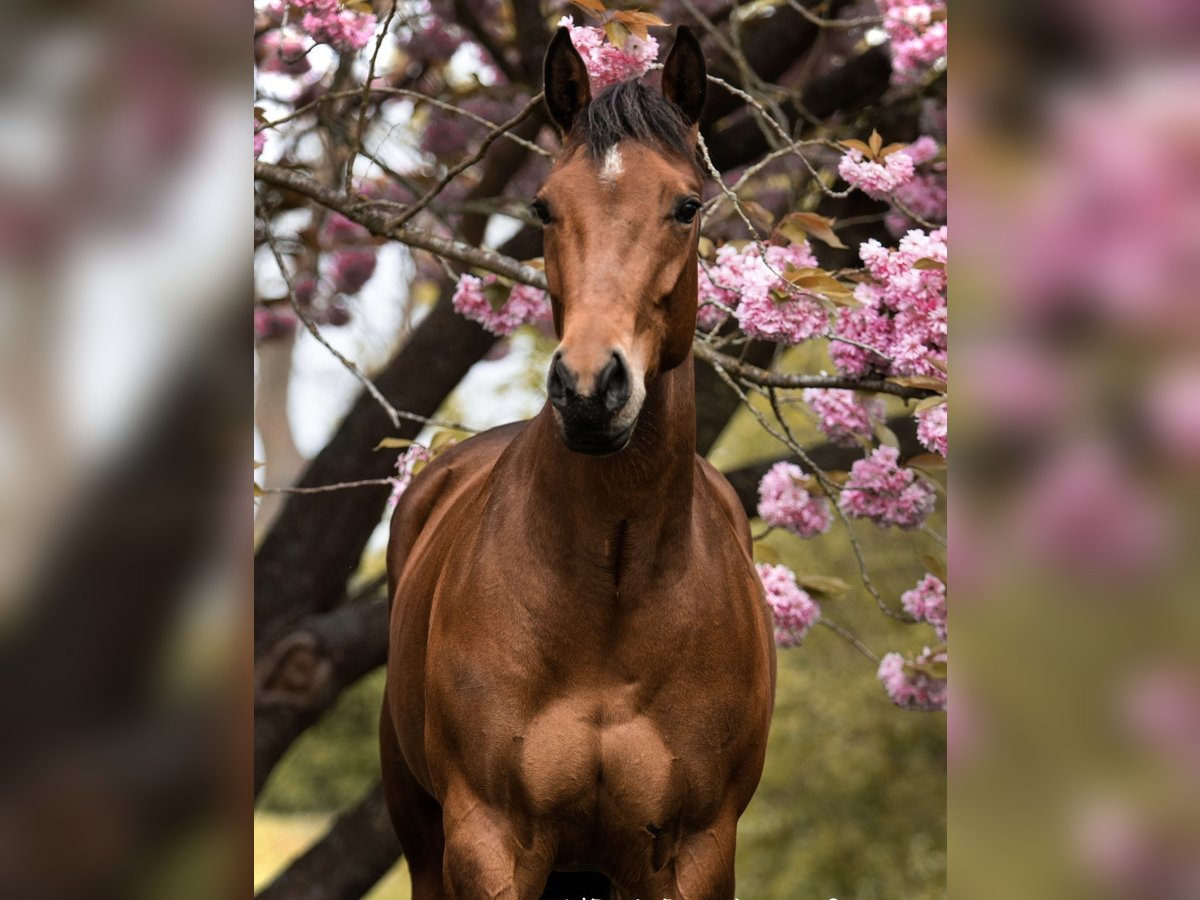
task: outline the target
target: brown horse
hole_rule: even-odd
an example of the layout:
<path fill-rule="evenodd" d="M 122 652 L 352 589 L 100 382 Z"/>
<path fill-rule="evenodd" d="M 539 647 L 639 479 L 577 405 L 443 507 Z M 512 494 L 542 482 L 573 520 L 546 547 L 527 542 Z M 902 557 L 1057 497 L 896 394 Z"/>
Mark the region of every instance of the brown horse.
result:
<path fill-rule="evenodd" d="M 533 420 L 482 433 L 440 456 L 414 480 L 394 516 L 388 562 L 393 601 L 381 740 L 386 797 L 410 868 L 415 898 L 519 898 L 600 896 L 593 884 L 553 872 L 594 873 L 621 896 L 691 900 L 733 897 L 736 826 L 760 779 L 774 694 L 774 654 L 770 615 L 752 562 L 749 524 L 729 483 L 695 452 L 695 392 L 691 343 L 696 321 L 698 217 L 702 179 L 695 157 L 706 70 L 696 38 L 681 27 L 663 71 L 662 92 L 628 81 L 591 98 L 586 68 L 563 28 L 549 46 L 545 65 L 547 106 L 564 133 L 564 148 L 532 207 L 545 224 L 545 264 L 559 344 L 548 377 L 549 402 Z"/>

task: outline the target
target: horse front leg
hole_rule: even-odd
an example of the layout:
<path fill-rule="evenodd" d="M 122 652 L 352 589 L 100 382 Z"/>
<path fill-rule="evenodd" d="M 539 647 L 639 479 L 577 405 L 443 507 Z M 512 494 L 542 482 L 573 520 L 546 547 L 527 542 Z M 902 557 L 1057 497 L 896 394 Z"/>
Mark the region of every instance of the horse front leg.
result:
<path fill-rule="evenodd" d="M 444 879 L 447 897 L 451 900 L 538 900 L 551 870 L 552 859 L 543 842 L 533 841 L 526 847 L 518 840 L 513 825 L 500 811 L 465 791 L 450 791 L 442 808 L 445 832 Z"/>
<path fill-rule="evenodd" d="M 736 817 L 729 821 L 717 823 L 702 831 L 685 836 L 680 840 L 673 861 L 645 882 L 634 887 L 632 893 L 635 897 L 669 898 L 673 900 L 735 900 L 734 862 L 736 837 Z"/>

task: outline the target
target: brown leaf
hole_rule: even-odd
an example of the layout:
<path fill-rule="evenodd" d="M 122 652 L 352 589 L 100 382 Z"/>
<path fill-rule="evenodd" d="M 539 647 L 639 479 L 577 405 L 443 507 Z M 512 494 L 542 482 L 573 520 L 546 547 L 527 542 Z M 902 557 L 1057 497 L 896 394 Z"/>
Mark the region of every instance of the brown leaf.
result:
<path fill-rule="evenodd" d="M 916 468 L 937 471 L 946 469 L 947 463 L 945 458 L 937 454 L 925 453 L 914 457 L 908 460 L 905 465 Z"/>
<path fill-rule="evenodd" d="M 797 574 L 797 584 L 807 590 L 820 593 L 827 599 L 844 594 L 850 589 L 850 585 L 845 581 L 834 576 L 814 575 L 803 575 Z"/>
<path fill-rule="evenodd" d="M 883 145 L 883 140 L 877 130 L 873 130 L 868 143 L 871 152 L 871 156 L 878 158 Z"/>
<path fill-rule="evenodd" d="M 920 258 L 914 262 L 913 269 L 924 271 L 946 271 L 946 265 L 944 262 L 930 258 Z"/>
<path fill-rule="evenodd" d="M 373 449 L 376 451 L 383 449 L 404 449 L 411 446 L 416 442 L 410 439 L 390 437 L 381 440 Z"/>
<path fill-rule="evenodd" d="M 934 408 L 947 402 L 947 397 L 944 393 L 939 395 L 925 398 L 919 401 L 914 408 L 914 414 Z"/>
<path fill-rule="evenodd" d="M 905 387 L 919 388 L 945 392 L 948 386 L 945 379 L 933 376 L 919 375 L 910 375 L 908 376 L 896 376 L 888 378 L 889 382 Z"/>
<path fill-rule="evenodd" d="M 712 258 L 715 253 L 716 249 L 714 242 L 709 237 L 701 236 L 698 241 L 698 253 L 701 258 L 708 259 Z"/>
<path fill-rule="evenodd" d="M 571 0 L 572 4 L 588 12 L 598 16 L 603 15 L 606 11 L 604 5 L 598 0 Z"/>
<path fill-rule="evenodd" d="M 831 247 L 842 249 L 847 249 L 833 230 L 834 220 L 809 212 L 793 212 L 784 217 L 776 231 L 796 244 L 808 236 L 815 237 Z"/>
<path fill-rule="evenodd" d="M 892 143 L 881 149 L 878 155 L 881 160 L 892 154 L 905 149 L 908 145 L 903 143 Z"/>
<path fill-rule="evenodd" d="M 857 150 L 869 158 L 872 154 L 871 148 L 865 143 L 859 140 L 853 139 L 838 142 L 847 148 Z"/>

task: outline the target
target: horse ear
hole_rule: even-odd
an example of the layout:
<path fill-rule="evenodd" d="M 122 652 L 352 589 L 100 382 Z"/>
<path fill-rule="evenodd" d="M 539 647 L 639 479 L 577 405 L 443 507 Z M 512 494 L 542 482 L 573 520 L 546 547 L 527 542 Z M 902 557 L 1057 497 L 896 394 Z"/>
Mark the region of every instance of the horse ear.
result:
<path fill-rule="evenodd" d="M 572 43 L 568 29 L 560 26 L 548 47 L 544 62 L 544 80 L 545 102 L 554 121 L 558 124 L 564 135 L 570 131 L 576 119 L 590 101 L 590 83 L 586 65 Z"/>
<path fill-rule="evenodd" d="M 706 97 L 706 67 L 702 51 L 698 40 L 688 27 L 680 25 L 676 31 L 676 37 L 664 66 L 662 85 L 664 96 L 680 110 L 689 124 L 694 125 L 699 119 Z"/>

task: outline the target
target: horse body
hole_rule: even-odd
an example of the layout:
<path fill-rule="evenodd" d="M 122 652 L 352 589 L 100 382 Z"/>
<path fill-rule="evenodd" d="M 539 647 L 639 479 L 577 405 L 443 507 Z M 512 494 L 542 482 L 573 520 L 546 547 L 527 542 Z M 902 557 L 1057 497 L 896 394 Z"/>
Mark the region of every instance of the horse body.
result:
<path fill-rule="evenodd" d="M 573 253 L 558 252 L 570 233 L 547 234 L 547 273 L 562 341 L 551 370 L 550 401 L 534 420 L 481 434 L 440 456 L 414 480 L 394 516 L 388 562 L 393 600 L 387 689 L 381 728 L 385 790 L 413 876 L 415 898 L 538 898 L 552 870 L 599 870 L 632 897 L 732 898 L 736 824 L 760 778 L 773 699 L 774 659 L 771 619 L 753 566 L 748 522 L 729 484 L 695 453 L 695 398 L 690 336 L 695 314 L 695 231 L 672 223 L 664 246 L 679 249 L 670 267 L 648 265 L 637 292 L 664 297 L 651 310 L 637 309 L 602 308 L 597 294 L 581 295 L 562 261 L 609 252 L 591 237 Z M 556 209 L 571 203 L 560 167 Z M 627 164 L 652 151 L 622 144 Z M 615 185 L 601 199 L 613 209 L 623 201 Z M 618 289 L 602 275 L 597 280 L 611 298 Z M 567 164 L 580 171 L 592 165 L 579 156 Z M 548 101 L 555 112 L 551 80 L 548 54 Z M 672 351 L 684 326 L 688 342 Z"/>

